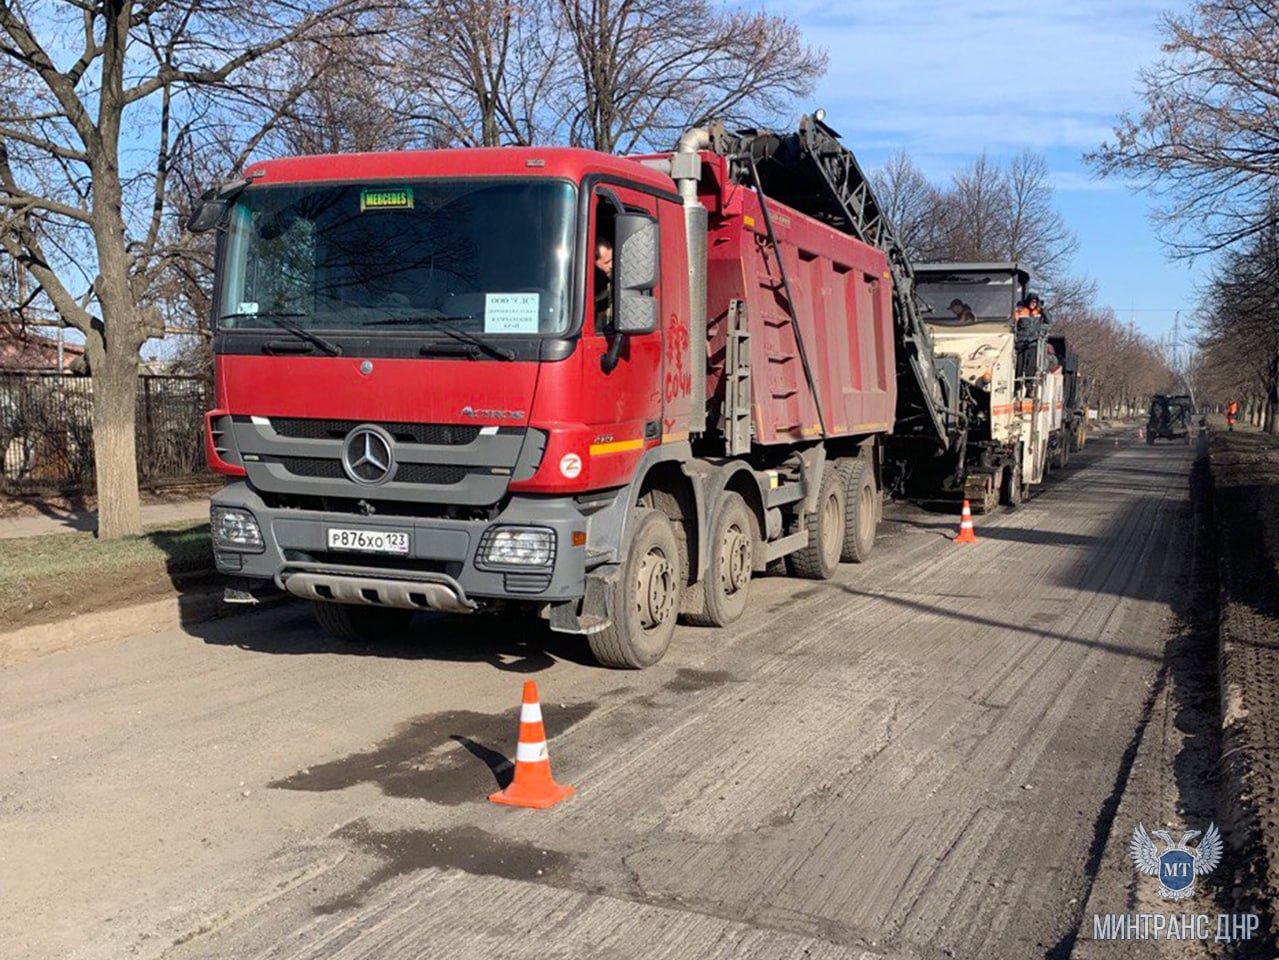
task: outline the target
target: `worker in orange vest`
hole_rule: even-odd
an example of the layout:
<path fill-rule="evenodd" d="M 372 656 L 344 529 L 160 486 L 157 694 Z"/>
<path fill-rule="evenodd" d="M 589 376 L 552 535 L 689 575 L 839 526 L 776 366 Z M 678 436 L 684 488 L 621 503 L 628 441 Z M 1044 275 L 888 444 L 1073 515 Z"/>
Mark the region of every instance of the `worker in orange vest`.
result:
<path fill-rule="evenodd" d="M 1228 401 L 1226 409 L 1226 415 L 1229 431 L 1233 432 L 1235 422 L 1238 410 L 1238 405 L 1236 401 L 1232 399 Z"/>

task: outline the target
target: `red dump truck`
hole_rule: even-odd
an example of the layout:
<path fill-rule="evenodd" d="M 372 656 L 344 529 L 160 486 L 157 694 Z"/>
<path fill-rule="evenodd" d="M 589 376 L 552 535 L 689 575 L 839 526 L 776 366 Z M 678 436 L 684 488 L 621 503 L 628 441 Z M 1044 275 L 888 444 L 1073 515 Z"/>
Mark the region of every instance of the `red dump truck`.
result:
<path fill-rule="evenodd" d="M 672 154 L 633 159 L 565 148 L 473 149 L 293 158 L 253 164 L 242 180 L 208 191 L 190 226 L 218 230 L 215 304 L 216 408 L 207 415 L 207 458 L 229 481 L 213 498 L 212 527 L 217 568 L 230 577 L 228 600 L 248 602 L 272 588 L 314 601 L 319 624 L 340 638 L 370 641 L 403 627 L 416 610 L 521 612 L 546 619 L 553 630 L 584 635 L 599 662 L 641 668 L 663 656 L 679 615 L 696 624 L 723 625 L 742 615 L 752 574 L 781 561 L 794 577 L 828 578 L 841 560 L 861 561 L 872 548 L 881 509 L 882 442 L 904 404 L 926 410 L 943 387 L 917 375 L 899 398 L 899 369 L 914 365 L 893 279 L 901 257 L 847 221 L 782 201 L 789 190 L 802 202 L 820 169 L 796 167 L 776 136 L 701 129 L 688 132 Z"/>

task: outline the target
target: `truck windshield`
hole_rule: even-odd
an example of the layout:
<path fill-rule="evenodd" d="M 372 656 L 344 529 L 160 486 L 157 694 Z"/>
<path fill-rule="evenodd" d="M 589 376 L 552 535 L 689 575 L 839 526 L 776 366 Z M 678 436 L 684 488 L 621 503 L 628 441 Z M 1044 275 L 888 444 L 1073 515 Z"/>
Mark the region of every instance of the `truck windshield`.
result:
<path fill-rule="evenodd" d="M 936 278 L 920 277 L 917 281 L 917 294 L 924 304 L 924 315 L 927 320 L 937 322 L 958 322 L 963 309 L 971 310 L 976 321 L 1011 320 L 1016 302 L 1017 287 L 1010 275 L 981 275 L 965 276 L 950 275 Z M 958 300 L 958 305 L 952 306 Z"/>
<path fill-rule="evenodd" d="M 428 331 L 438 324 L 476 335 L 553 335 L 569 328 L 575 217 L 575 188 L 562 180 L 421 180 L 333 185 L 311 184 L 249 188 L 232 207 L 220 270 L 220 326 L 225 329 L 272 328 L 272 317 L 288 317 L 292 323 L 312 331 L 358 330 L 363 335 L 400 331 Z"/>

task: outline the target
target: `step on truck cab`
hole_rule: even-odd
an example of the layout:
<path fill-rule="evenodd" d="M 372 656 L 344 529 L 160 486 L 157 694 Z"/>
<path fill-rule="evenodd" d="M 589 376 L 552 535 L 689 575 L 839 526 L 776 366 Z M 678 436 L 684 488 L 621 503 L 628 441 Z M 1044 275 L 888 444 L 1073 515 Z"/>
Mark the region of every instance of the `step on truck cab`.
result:
<path fill-rule="evenodd" d="M 970 501 L 975 512 L 991 511 L 998 503 L 1016 507 L 1027 495 L 1030 487 L 1043 482 L 1062 424 L 1061 368 L 1048 344 L 1046 319 L 1018 323 L 1017 310 L 1029 293 L 1032 273 L 1016 262 L 915 265 L 916 294 L 938 358 L 951 357 L 958 365 L 966 427 L 965 441 L 917 473 L 921 489 L 958 493 Z"/>
<path fill-rule="evenodd" d="M 207 458 L 229 481 L 213 498 L 211 519 L 217 568 L 229 576 L 228 599 L 247 602 L 274 588 L 313 601 L 320 624 L 337 637 L 366 642 L 400 629 L 420 609 L 470 615 L 499 610 L 544 618 L 552 630 L 584 635 L 601 663 L 642 668 L 664 655 L 679 614 L 697 624 L 724 625 L 742 615 L 752 574 L 782 560 L 796 577 L 829 578 L 840 561 L 866 558 L 880 514 L 880 440 L 892 428 L 896 396 L 891 285 L 883 251 L 768 197 L 741 151 L 750 140 L 694 129 L 671 154 L 630 159 L 570 148 L 472 149 L 289 158 L 252 164 L 241 180 L 208 191 L 190 226 L 217 230 L 214 337 L 217 406 L 207 415 Z"/>

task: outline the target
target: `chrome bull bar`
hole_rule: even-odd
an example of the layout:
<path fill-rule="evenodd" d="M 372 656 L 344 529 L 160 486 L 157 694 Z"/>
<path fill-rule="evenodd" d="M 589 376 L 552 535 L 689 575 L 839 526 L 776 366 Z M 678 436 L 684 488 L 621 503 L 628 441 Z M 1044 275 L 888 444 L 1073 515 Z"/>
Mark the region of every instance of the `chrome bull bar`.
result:
<path fill-rule="evenodd" d="M 478 605 L 468 598 L 459 582 L 444 574 L 389 570 L 378 570 L 376 575 L 370 575 L 370 570 L 321 564 L 298 564 L 285 568 L 277 577 L 278 585 L 292 595 L 309 600 L 416 610 L 434 610 L 453 613 L 473 613 Z"/>

